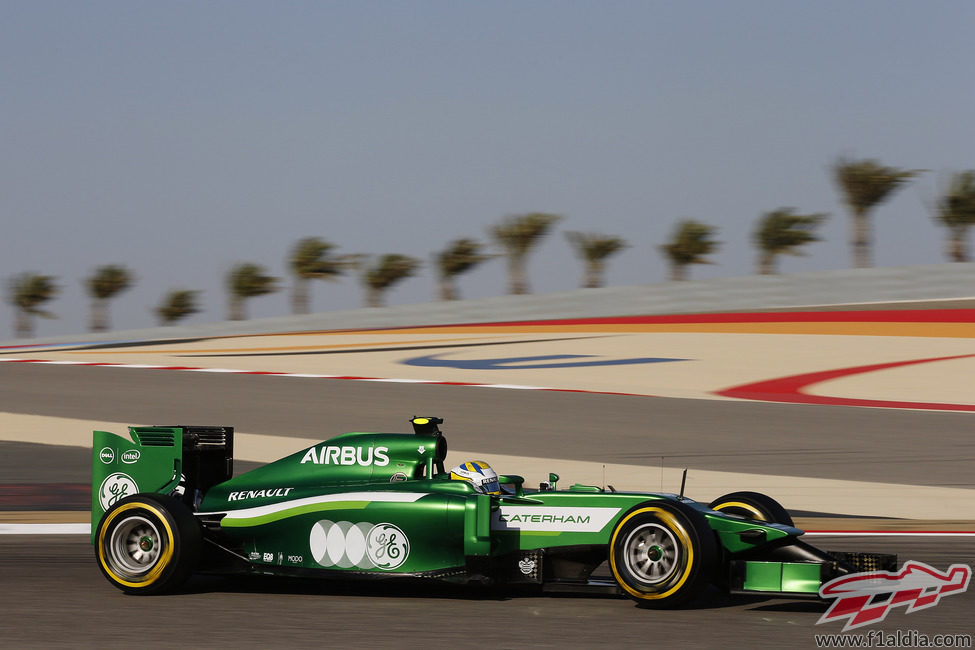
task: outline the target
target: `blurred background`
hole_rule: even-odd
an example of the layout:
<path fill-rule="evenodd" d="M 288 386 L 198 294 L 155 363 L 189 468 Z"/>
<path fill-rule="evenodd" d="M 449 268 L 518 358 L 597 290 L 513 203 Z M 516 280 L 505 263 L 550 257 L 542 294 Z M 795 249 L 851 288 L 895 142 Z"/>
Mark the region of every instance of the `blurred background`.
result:
<path fill-rule="evenodd" d="M 621 286 L 695 279 L 953 262 L 967 233 L 975 156 L 975 91 L 968 68 L 975 51 L 970 32 L 975 6 L 964 1 L 700 2 L 289 3 L 236 2 L 6 2 L 0 30 L 0 218 L 1 340 L 17 334 L 40 336 L 153 326 L 165 318 L 192 323 L 438 300 L 571 290 L 587 283 Z M 851 247 L 851 221 L 855 215 L 873 227 L 861 232 L 858 252 Z M 17 312 L 56 315 L 17 322 Z M 231 275 L 240 301 L 230 301 Z"/>

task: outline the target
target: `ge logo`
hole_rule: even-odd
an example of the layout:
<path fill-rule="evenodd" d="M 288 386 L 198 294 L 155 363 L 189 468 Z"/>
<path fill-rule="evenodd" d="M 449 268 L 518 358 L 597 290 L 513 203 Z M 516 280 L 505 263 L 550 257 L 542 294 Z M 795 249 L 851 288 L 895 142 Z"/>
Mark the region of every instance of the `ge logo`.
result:
<path fill-rule="evenodd" d="M 393 524 L 387 523 L 381 523 L 371 528 L 367 536 L 367 542 L 366 549 L 368 557 L 375 566 L 384 570 L 394 570 L 403 564 L 409 555 L 410 547 L 409 540 L 403 531 Z"/>
<path fill-rule="evenodd" d="M 103 510 L 107 510 L 118 501 L 123 498 L 130 496 L 138 492 L 138 487 L 134 480 L 128 475 L 124 473 L 118 472 L 110 475 L 104 479 L 100 486 L 98 495 L 100 504 Z"/>

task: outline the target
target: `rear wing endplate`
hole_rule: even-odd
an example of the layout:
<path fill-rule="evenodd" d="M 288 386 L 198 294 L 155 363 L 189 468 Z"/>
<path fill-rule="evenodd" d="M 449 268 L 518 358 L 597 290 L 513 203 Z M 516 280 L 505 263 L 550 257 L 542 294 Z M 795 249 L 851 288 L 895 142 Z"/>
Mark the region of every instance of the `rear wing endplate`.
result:
<path fill-rule="evenodd" d="M 217 483 L 229 479 L 233 473 L 233 427 L 172 426 L 148 426 L 144 427 L 129 427 L 130 439 L 105 431 L 93 431 L 91 527 L 93 540 L 98 523 L 105 512 L 119 500 L 137 493 L 172 493 L 182 482 L 184 490 L 179 496 L 191 508 L 198 495 Z"/>

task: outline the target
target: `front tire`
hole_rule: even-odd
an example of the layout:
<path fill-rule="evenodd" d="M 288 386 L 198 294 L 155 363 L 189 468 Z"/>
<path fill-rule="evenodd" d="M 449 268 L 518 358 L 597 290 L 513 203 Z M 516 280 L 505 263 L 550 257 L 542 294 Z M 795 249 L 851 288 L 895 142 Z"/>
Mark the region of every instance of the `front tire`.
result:
<path fill-rule="evenodd" d="M 621 588 L 632 598 L 645 606 L 660 608 L 677 606 L 692 598 L 708 585 L 713 574 L 717 553 L 717 544 L 713 533 L 704 516 L 692 508 L 679 502 L 656 501 L 644 503 L 633 509 L 622 518 L 611 535 L 609 554 L 611 571 Z"/>
<path fill-rule="evenodd" d="M 171 497 L 159 494 L 138 494 L 121 500 L 105 513 L 98 525 L 95 538 L 95 554 L 100 570 L 111 583 L 126 593 L 135 594 L 155 594 L 173 590 L 182 585 L 197 566 L 202 545 L 202 534 L 199 524 L 185 505 Z"/>
<path fill-rule="evenodd" d="M 727 494 L 711 502 L 709 507 L 713 510 L 743 517 L 763 522 L 783 524 L 794 528 L 794 523 L 789 513 L 784 507 L 771 497 L 757 492 L 742 491 Z"/>

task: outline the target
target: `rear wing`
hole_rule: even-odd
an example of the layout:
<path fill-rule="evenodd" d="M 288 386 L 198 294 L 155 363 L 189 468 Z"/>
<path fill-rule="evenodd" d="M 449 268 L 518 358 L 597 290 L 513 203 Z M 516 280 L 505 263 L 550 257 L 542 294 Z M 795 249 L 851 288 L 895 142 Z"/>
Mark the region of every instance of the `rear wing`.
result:
<path fill-rule="evenodd" d="M 233 427 L 195 426 L 152 426 L 148 427 L 128 427 L 131 440 L 109 432 L 93 431 L 91 530 L 93 540 L 98 523 L 105 512 L 119 500 L 137 493 L 155 493 L 172 494 L 192 509 L 196 506 L 210 487 L 233 477 Z"/>

